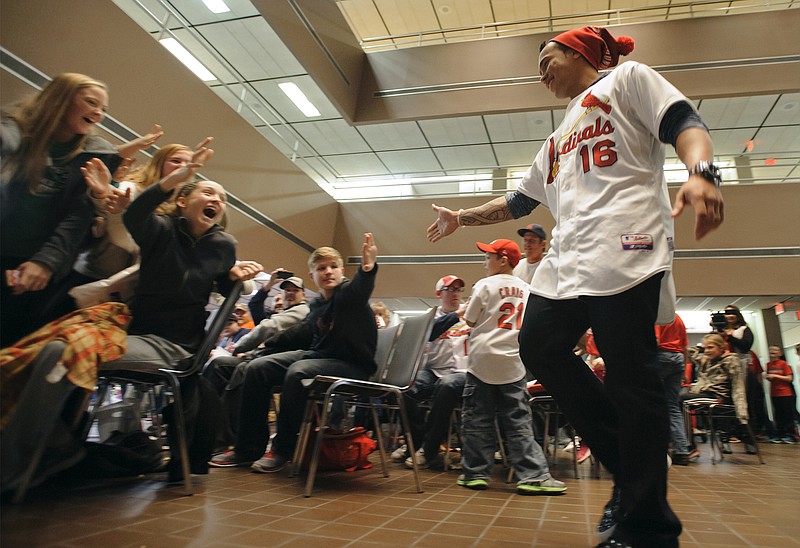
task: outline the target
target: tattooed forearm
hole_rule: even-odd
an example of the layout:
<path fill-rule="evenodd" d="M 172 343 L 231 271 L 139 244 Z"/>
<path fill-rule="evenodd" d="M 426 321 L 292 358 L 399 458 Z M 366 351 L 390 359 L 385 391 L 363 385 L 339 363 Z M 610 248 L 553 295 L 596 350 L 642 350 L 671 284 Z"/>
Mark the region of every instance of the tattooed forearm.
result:
<path fill-rule="evenodd" d="M 509 208 L 505 197 L 501 196 L 480 206 L 464 210 L 460 214 L 460 222 L 461 226 L 477 226 L 495 224 L 514 219 Z"/>

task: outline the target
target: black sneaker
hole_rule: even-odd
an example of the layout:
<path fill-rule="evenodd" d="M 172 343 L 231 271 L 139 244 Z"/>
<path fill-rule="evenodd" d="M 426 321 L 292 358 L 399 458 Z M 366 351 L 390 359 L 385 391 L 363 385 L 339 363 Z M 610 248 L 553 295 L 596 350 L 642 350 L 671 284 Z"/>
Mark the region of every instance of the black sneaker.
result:
<path fill-rule="evenodd" d="M 609 541 L 616 542 L 610 539 L 618 525 L 618 515 L 620 511 L 621 501 L 621 491 L 615 484 L 614 486 L 611 499 L 606 504 L 602 515 L 597 527 L 598 536 L 602 544 Z M 608 546 L 623 546 L 611 544 Z M 604 544 L 599 545 L 604 547 Z"/>
<path fill-rule="evenodd" d="M 674 452 L 672 455 L 672 463 L 676 465 L 683 466 L 688 466 L 690 463 L 689 456 L 689 452 L 678 453 L 680 452 Z"/>

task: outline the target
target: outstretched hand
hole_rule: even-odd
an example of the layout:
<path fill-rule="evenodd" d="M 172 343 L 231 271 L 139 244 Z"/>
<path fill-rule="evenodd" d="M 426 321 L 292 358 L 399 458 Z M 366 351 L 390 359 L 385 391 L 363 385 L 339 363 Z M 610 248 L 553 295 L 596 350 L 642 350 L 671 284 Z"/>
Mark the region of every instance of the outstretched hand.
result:
<path fill-rule="evenodd" d="M 159 124 L 154 124 L 153 129 L 150 133 L 144 135 L 125 144 L 117 147 L 117 153 L 124 158 L 133 157 L 136 153 L 153 145 L 157 140 L 161 138 L 164 134 Z"/>
<path fill-rule="evenodd" d="M 175 188 L 182 183 L 186 182 L 195 174 L 198 169 L 202 168 L 205 164 L 213 155 L 214 150 L 204 147 L 199 147 L 194 153 L 190 162 L 179 168 L 173 171 L 168 175 L 159 181 L 160 188 L 165 191 L 169 191 Z"/>
<path fill-rule="evenodd" d="M 434 243 L 451 234 L 458 228 L 458 213 L 446 208 L 432 204 L 432 208 L 437 214 L 437 220 L 427 228 L 427 236 L 429 241 Z"/>
<path fill-rule="evenodd" d="M 113 188 L 111 184 L 111 174 L 106 165 L 98 158 L 92 158 L 80 169 L 89 190 L 93 198 L 102 200 L 108 198 L 112 193 Z"/>
<path fill-rule="evenodd" d="M 671 214 L 674 219 L 679 216 L 687 204 L 692 206 L 695 211 L 695 239 L 699 240 L 722 224 L 724 217 L 724 205 L 720 189 L 699 175 L 692 175 L 681 187 L 677 193 L 674 206 Z"/>
<path fill-rule="evenodd" d="M 377 259 L 377 247 L 374 242 L 373 233 L 365 233 L 365 239 L 362 248 L 362 255 L 361 268 L 364 272 L 368 272 L 373 269 Z"/>

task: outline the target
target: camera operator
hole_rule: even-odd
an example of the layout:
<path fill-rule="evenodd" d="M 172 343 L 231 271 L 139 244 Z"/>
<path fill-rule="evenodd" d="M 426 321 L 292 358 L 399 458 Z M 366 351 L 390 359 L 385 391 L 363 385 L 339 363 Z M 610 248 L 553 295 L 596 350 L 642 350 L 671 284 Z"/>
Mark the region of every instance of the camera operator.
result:
<path fill-rule="evenodd" d="M 760 366 L 756 369 L 750 351 L 754 342 L 754 334 L 747 325 L 739 308 L 734 305 L 727 305 L 722 316 L 726 322 L 716 330 L 725 338 L 729 351 L 737 355 L 741 361 L 746 377 L 746 397 L 749 410 L 751 427 L 756 435 L 764 435 L 769 426 L 766 409 L 766 401 L 762 385 L 763 370 Z M 712 324 L 716 323 L 714 319 L 712 314 Z"/>

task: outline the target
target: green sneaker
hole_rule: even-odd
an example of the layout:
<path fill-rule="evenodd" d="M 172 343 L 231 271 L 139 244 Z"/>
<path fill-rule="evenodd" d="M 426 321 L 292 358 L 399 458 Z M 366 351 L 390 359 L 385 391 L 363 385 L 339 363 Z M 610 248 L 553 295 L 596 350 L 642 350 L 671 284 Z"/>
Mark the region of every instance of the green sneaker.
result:
<path fill-rule="evenodd" d="M 531 480 L 518 482 L 516 487 L 517 489 L 517 493 L 521 495 L 536 495 L 559 494 L 564 493 L 567 489 L 566 485 L 562 482 L 551 477 L 545 480 Z"/>
<path fill-rule="evenodd" d="M 457 485 L 471 489 L 476 490 L 484 490 L 488 488 L 488 480 L 481 478 L 467 478 L 463 474 L 458 477 L 457 481 Z"/>

